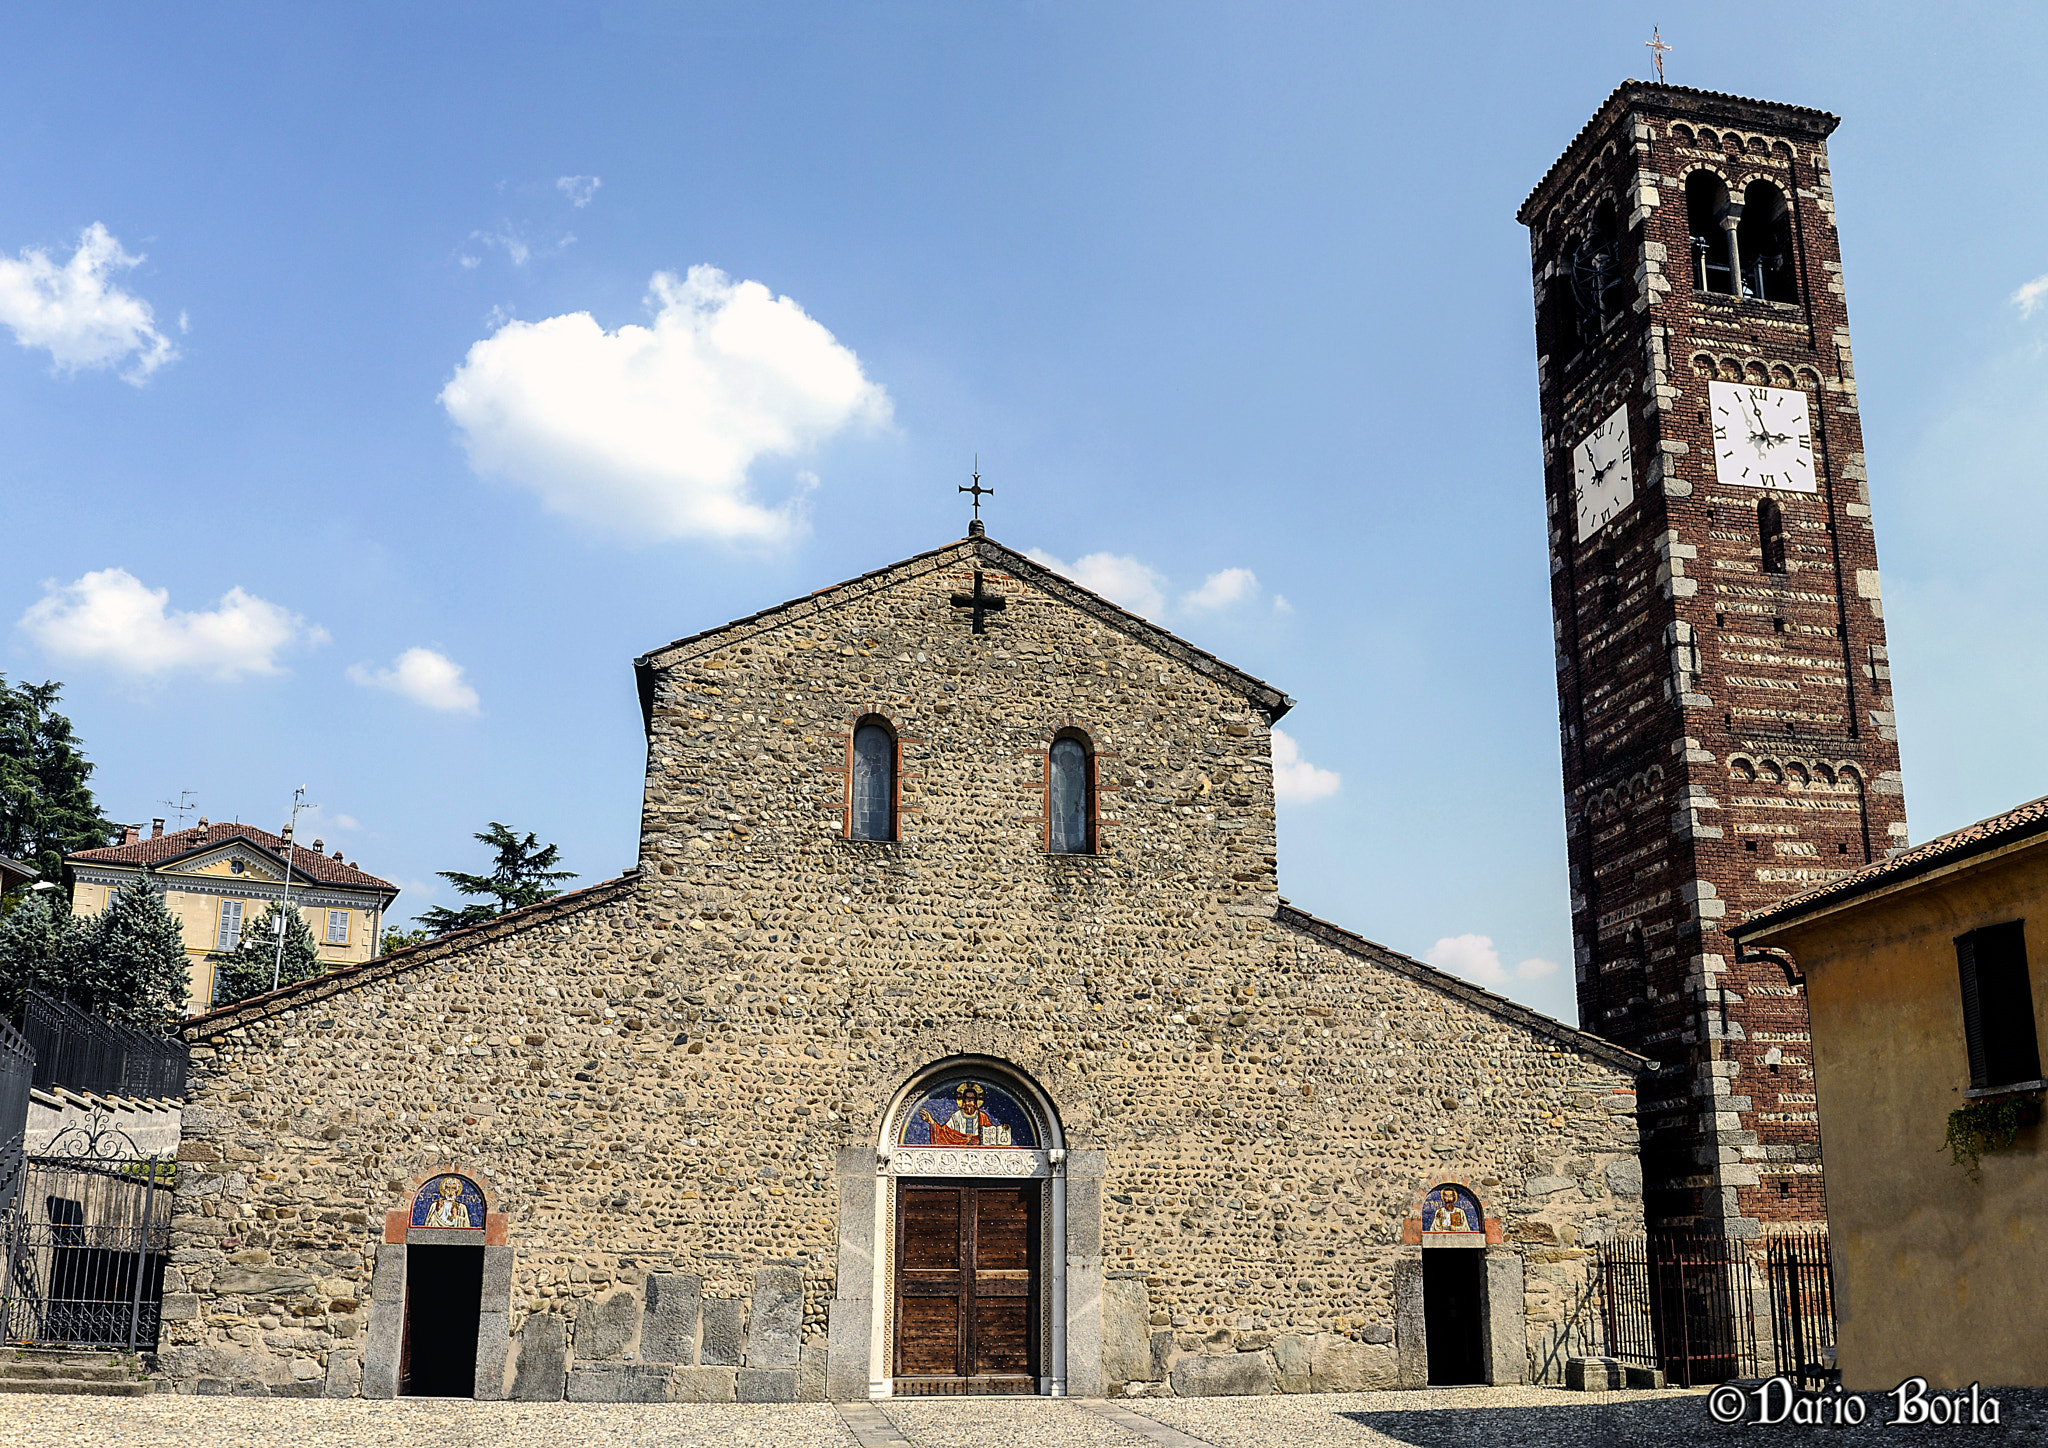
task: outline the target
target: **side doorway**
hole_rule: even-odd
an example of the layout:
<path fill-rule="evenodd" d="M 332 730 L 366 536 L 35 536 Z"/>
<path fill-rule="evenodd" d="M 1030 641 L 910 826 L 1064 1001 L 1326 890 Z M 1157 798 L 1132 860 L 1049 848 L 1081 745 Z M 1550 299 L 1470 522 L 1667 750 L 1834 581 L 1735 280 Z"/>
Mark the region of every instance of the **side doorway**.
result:
<path fill-rule="evenodd" d="M 1040 1366 L 1040 1184 L 897 1181 L 895 1329 L 891 1368 L 897 1395 L 1035 1393 Z"/>

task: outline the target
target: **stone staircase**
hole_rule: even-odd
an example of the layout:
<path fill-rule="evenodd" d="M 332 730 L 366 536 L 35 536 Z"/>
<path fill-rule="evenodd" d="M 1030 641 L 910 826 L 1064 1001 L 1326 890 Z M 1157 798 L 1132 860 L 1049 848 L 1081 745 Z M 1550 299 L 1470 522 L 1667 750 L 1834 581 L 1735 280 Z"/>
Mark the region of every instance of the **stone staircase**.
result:
<path fill-rule="evenodd" d="M 138 1357 L 121 1353 L 32 1348 L 0 1349 L 0 1394 L 143 1396 L 157 1391 L 157 1384 L 147 1377 Z"/>

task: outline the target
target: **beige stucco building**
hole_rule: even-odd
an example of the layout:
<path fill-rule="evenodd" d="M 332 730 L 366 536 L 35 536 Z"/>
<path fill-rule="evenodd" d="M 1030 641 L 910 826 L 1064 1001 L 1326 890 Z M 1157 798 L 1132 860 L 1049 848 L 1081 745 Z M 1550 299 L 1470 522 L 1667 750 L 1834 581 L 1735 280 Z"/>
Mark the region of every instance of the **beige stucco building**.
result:
<path fill-rule="evenodd" d="M 166 833 L 158 819 L 147 837 L 136 827 L 126 827 L 122 844 L 67 855 L 66 874 L 74 912 L 93 916 L 105 909 L 115 892 L 147 873 L 164 894 L 167 907 L 179 922 L 190 966 L 189 1009 L 196 1014 L 210 1007 L 214 989 L 213 955 L 233 949 L 244 928 L 253 928 L 271 902 L 282 899 L 290 857 L 290 900 L 305 918 L 323 963 L 329 968 L 366 961 L 376 954 L 383 917 L 399 891 L 395 885 L 362 871 L 336 851 L 327 856 L 322 840 L 292 850 L 290 839 L 243 824 L 213 824 L 202 818 L 194 828 Z"/>
<path fill-rule="evenodd" d="M 1805 979 L 1819 1116 L 1828 1165 L 1828 1214 L 1837 1298 L 1838 1360 L 1848 1390 L 1884 1390 L 1915 1374 L 1941 1388 L 2048 1383 L 2048 1335 L 2033 1327 L 2048 1283 L 2048 1176 L 2038 1118 L 2044 1089 L 2039 1049 L 2048 982 L 2039 963 L 2048 939 L 2048 797 L 1876 863 L 1749 920 L 1733 932 L 1747 950 L 1787 953 Z M 1943 1148 L 1950 1113 L 1982 1104 L 2012 1107 L 2017 1133 L 2005 1148 L 1983 1151 L 1973 1172 Z"/>

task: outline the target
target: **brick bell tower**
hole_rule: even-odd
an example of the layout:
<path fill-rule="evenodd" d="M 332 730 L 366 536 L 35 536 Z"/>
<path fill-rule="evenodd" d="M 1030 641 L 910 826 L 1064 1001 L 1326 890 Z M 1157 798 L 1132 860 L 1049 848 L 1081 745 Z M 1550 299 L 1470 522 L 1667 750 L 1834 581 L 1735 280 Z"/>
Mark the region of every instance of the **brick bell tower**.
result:
<path fill-rule="evenodd" d="M 1776 956 L 1742 956 L 1724 931 L 1749 913 L 1904 846 L 1906 828 L 1875 549 L 1826 144 L 1838 118 L 1816 110 L 1667 85 L 1627 82 L 1610 95 L 1518 211 L 1530 231 L 1577 986 L 1581 1025 L 1660 1062 L 1641 1102 L 1647 1211 L 1653 1225 L 1755 1237 L 1771 1224 L 1821 1221 L 1824 1193 L 1804 993 L 1793 965 Z"/>

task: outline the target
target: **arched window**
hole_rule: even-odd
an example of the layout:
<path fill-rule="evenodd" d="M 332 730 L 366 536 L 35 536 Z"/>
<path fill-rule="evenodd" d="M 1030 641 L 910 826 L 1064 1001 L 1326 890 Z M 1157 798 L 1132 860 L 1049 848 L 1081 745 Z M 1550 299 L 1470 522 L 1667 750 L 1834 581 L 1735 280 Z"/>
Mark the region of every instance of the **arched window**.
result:
<path fill-rule="evenodd" d="M 1049 752 L 1047 804 L 1049 852 L 1059 854 L 1089 854 L 1094 852 L 1094 759 L 1087 737 L 1078 731 L 1066 729 L 1055 740 Z"/>
<path fill-rule="evenodd" d="M 1575 247 L 1569 259 L 1570 284 L 1581 343 L 1596 341 L 1610 320 L 1626 308 L 1628 276 L 1624 262 L 1624 236 L 1618 224 L 1616 210 L 1611 202 L 1601 201 L 1595 211 L 1590 231 Z"/>
<path fill-rule="evenodd" d="M 1693 252 L 1693 283 L 1699 290 L 1733 294 L 1737 290 L 1730 254 L 1728 233 L 1721 223 L 1729 205 L 1726 184 L 1711 171 L 1696 171 L 1686 179 L 1687 212 Z"/>
<path fill-rule="evenodd" d="M 1768 573 L 1782 574 L 1787 572 L 1784 522 L 1780 505 L 1773 499 L 1766 497 L 1759 500 L 1757 508 L 1758 530 L 1761 548 L 1762 570 Z"/>
<path fill-rule="evenodd" d="M 1779 302 L 1796 302 L 1790 210 L 1781 192 L 1771 183 L 1759 180 L 1747 186 L 1736 239 L 1743 269 L 1743 295 Z"/>
<path fill-rule="evenodd" d="M 849 837 L 856 840 L 887 841 L 896 839 L 897 740 L 893 729 L 878 716 L 867 716 L 859 722 L 854 732 L 850 784 Z"/>

